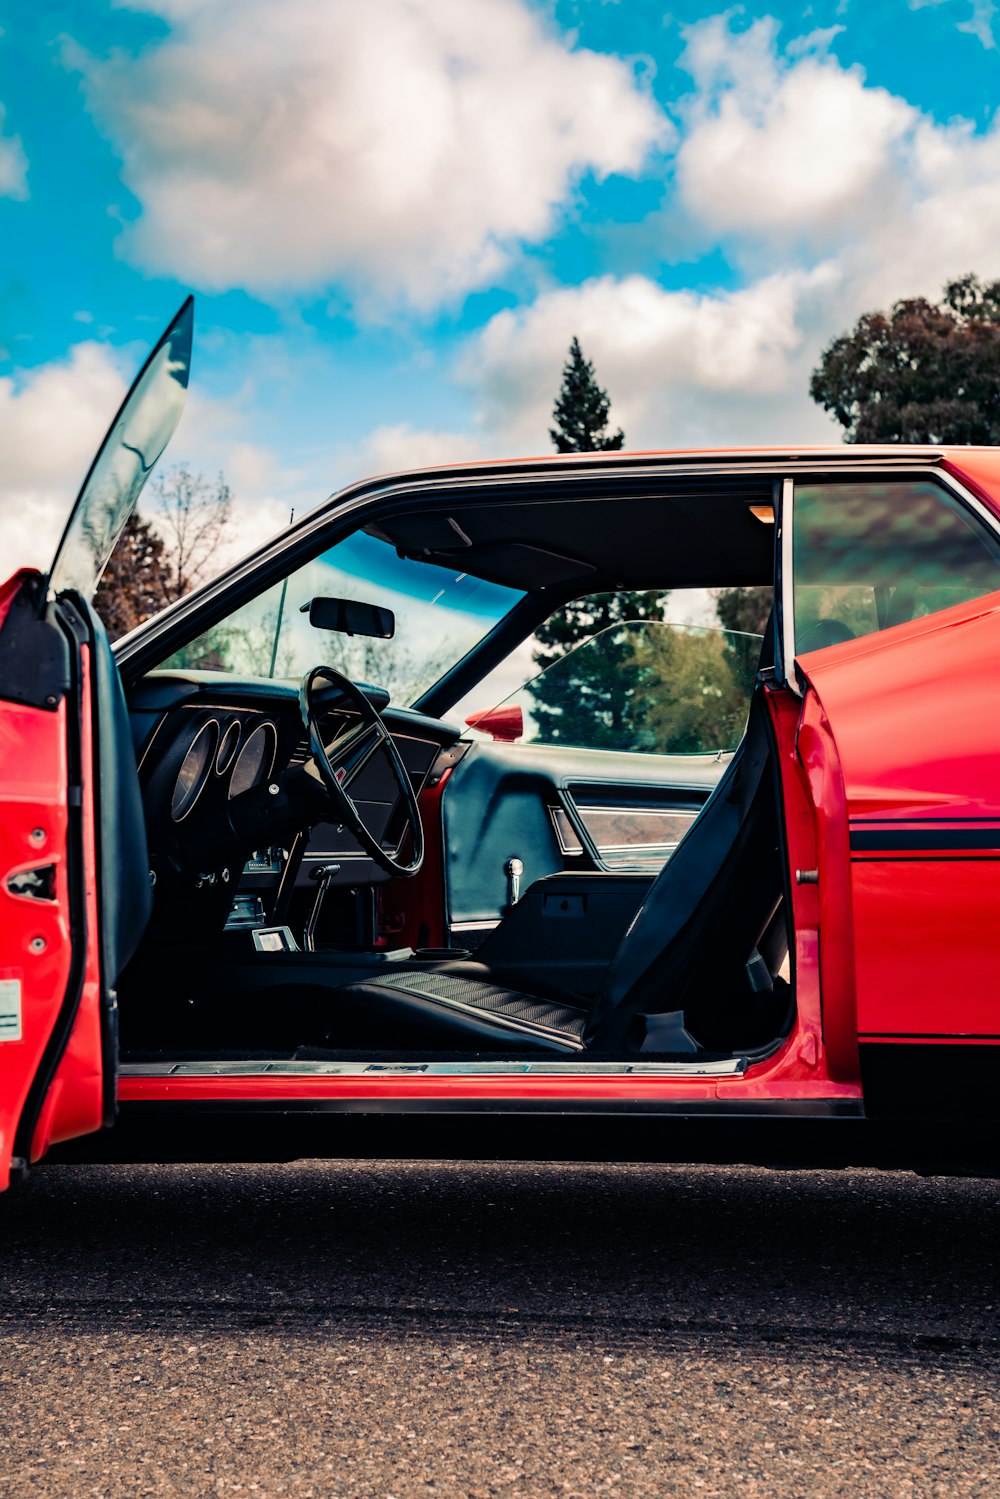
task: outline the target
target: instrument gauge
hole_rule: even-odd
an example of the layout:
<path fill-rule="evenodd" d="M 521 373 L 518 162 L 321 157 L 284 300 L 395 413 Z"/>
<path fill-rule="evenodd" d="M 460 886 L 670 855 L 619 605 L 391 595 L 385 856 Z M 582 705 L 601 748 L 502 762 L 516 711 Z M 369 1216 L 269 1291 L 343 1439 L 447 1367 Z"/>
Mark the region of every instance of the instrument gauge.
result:
<path fill-rule="evenodd" d="M 227 727 L 222 736 L 215 762 L 215 770 L 218 775 L 224 774 L 232 764 L 241 737 L 241 726 L 239 720 L 234 720 Z"/>
<path fill-rule="evenodd" d="M 258 786 L 270 775 L 274 765 L 277 747 L 277 734 L 273 724 L 266 722 L 257 727 L 248 737 L 240 750 L 231 776 L 228 794 L 231 800 Z"/>
<path fill-rule="evenodd" d="M 219 725 L 215 720 L 211 720 L 200 728 L 185 755 L 175 782 L 170 805 L 171 817 L 176 822 L 182 821 L 191 811 L 200 795 L 211 769 L 219 735 Z"/>

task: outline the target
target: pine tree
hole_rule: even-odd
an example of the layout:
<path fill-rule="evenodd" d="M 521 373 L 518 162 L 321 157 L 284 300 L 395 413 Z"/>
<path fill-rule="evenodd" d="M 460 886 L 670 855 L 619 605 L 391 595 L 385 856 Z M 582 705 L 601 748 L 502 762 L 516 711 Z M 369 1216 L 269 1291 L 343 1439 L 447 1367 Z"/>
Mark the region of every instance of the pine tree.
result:
<path fill-rule="evenodd" d="M 621 450 L 624 443 L 624 433 L 620 427 L 616 433 L 608 434 L 607 429 L 610 401 L 607 393 L 597 383 L 592 362 L 584 358 L 578 339 L 574 335 L 563 371 L 561 387 L 552 413 L 557 424 L 548 434 L 560 453 Z"/>
<path fill-rule="evenodd" d="M 592 748 L 633 749 L 636 731 L 633 708 L 636 674 L 632 668 L 635 631 L 626 627 L 627 620 L 662 620 L 665 595 L 655 592 L 620 592 L 586 596 L 567 605 L 536 630 L 533 660 L 544 674 L 529 685 L 538 740 Z M 594 641 L 588 648 L 576 650 L 584 641 Z M 546 670 L 568 657 L 557 670 Z"/>
<path fill-rule="evenodd" d="M 662 620 L 665 593 L 624 591 L 583 596 L 566 605 L 535 631 L 534 661 L 544 674 L 530 685 L 539 740 L 592 747 L 628 747 L 633 683 L 631 634 L 622 627 L 627 620 Z M 577 337 L 573 338 L 553 414 L 558 426 L 549 432 L 558 452 L 621 450 L 625 432 L 606 433 L 610 399 L 596 381 L 592 363 L 584 358 Z M 546 669 L 573 653 L 576 647 L 603 631 L 608 632 L 594 648 L 580 651 L 558 671 L 548 673 Z"/>

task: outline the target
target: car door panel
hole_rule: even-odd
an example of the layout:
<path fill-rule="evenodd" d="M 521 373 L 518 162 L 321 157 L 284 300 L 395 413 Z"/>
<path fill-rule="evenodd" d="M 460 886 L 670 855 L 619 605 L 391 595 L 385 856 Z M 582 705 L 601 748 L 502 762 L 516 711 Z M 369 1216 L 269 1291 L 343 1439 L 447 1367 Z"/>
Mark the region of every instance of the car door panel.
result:
<path fill-rule="evenodd" d="M 16 1134 L 30 1091 L 39 1072 L 70 983 L 73 956 L 69 881 L 66 866 L 70 830 L 66 738 L 67 700 L 54 711 L 0 700 L 0 1189 L 7 1187 Z"/>
<path fill-rule="evenodd" d="M 573 780 L 567 782 L 563 790 L 568 806 L 574 810 L 596 853 L 596 861 L 602 869 L 657 873 L 671 855 L 697 815 L 707 796 L 706 786 Z"/>
<path fill-rule="evenodd" d="M 501 919 L 510 902 L 505 864 L 514 857 L 522 862 L 521 889 L 546 876 L 582 869 L 647 873 L 662 866 L 678 839 L 664 836 L 665 828 L 680 834 L 706 799 L 726 764 L 716 755 L 655 755 L 578 749 L 561 746 L 475 742 L 452 772 L 442 795 L 446 893 L 449 929 L 457 942 L 482 934 Z"/>
<path fill-rule="evenodd" d="M 42 1153 L 49 1138 L 70 1137 L 78 1120 L 87 1129 L 98 1128 L 102 1119 L 101 1046 L 80 1034 L 83 1047 L 67 1049 L 86 999 L 97 993 L 96 947 L 88 948 L 86 932 L 97 930 L 92 808 L 85 804 L 82 788 L 91 749 L 89 725 L 89 650 L 77 640 L 64 611 L 55 605 L 39 615 L 42 579 L 25 573 L 10 580 L 0 641 L 0 1016 L 0 1189 L 8 1184 L 12 1157 L 26 1162 Z M 35 636 L 46 667 L 35 675 L 34 702 L 20 702 L 19 662 L 31 654 Z"/>

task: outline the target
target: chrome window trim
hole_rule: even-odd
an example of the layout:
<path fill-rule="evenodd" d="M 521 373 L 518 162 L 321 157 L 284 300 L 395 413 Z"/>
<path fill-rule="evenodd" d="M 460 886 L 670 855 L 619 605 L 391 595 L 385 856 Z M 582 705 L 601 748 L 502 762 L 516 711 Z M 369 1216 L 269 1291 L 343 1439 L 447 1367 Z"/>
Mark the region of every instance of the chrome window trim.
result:
<path fill-rule="evenodd" d="M 630 853 L 645 854 L 675 851 L 679 844 L 679 839 L 672 842 L 651 842 L 620 844 L 603 844 L 598 846 L 602 855 L 617 854 L 626 855 Z"/>
<path fill-rule="evenodd" d="M 781 577 L 779 581 L 781 601 L 781 659 L 784 684 L 800 697 L 803 693 L 795 669 L 793 525 L 795 479 L 786 475 L 781 481 L 781 494 L 779 518 L 780 534 L 778 538 L 780 557 Z"/>
<path fill-rule="evenodd" d="M 548 804 L 547 809 L 557 843 L 561 854 L 567 858 L 577 858 L 582 856 L 585 851 L 583 846 L 577 837 L 564 807 L 560 805 Z M 566 831 L 560 819 L 564 819 L 570 834 L 574 840 L 573 846 L 567 842 Z"/>

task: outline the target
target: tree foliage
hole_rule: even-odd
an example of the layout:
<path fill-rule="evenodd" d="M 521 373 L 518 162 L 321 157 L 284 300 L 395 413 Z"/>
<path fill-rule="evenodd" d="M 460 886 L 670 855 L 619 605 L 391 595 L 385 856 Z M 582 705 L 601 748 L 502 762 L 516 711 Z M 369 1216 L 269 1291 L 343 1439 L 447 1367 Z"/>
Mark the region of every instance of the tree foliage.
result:
<path fill-rule="evenodd" d="M 984 282 L 970 274 L 946 285 L 940 305 L 921 298 L 898 301 L 889 312 L 866 313 L 851 330 L 828 346 L 811 378 L 810 393 L 840 423 L 849 442 L 994 444 L 1000 442 L 1000 281 Z"/>
<path fill-rule="evenodd" d="M 634 738 L 632 702 L 635 680 L 631 634 L 624 622 L 632 620 L 662 620 L 665 597 L 655 592 L 620 592 L 586 596 L 563 607 L 536 631 L 533 658 L 543 673 L 529 685 L 539 741 L 591 747 L 622 748 Z M 603 631 L 599 649 L 575 650 L 582 642 Z M 564 661 L 558 672 L 545 669 Z"/>
<path fill-rule="evenodd" d="M 663 753 L 716 752 L 735 749 L 744 731 L 760 643 L 756 635 L 732 634 L 716 630 L 651 626 L 635 633 L 630 640 L 635 685 L 630 706 L 644 748 Z"/>
<path fill-rule="evenodd" d="M 116 640 L 162 608 L 173 598 L 173 575 L 163 539 L 148 522 L 133 514 L 126 524 L 97 587 L 94 599 L 95 609 L 104 623 L 111 640 Z"/>
<path fill-rule="evenodd" d="M 759 653 L 760 637 L 702 628 L 670 625 L 654 620 L 615 623 L 580 644 L 572 653 L 556 658 L 544 676 L 528 684 L 536 742 L 654 753 L 714 753 L 735 748 L 743 732 Z"/>
<path fill-rule="evenodd" d="M 624 433 L 620 427 L 614 434 L 607 431 L 610 402 L 608 394 L 597 383 L 592 362 L 584 357 L 578 339 L 574 336 L 570 346 L 568 358 L 563 370 L 561 387 L 554 406 L 553 415 L 556 425 L 548 432 L 558 452 L 620 451 L 624 444 Z"/>
<path fill-rule="evenodd" d="M 113 641 L 210 577 L 220 545 L 229 538 L 232 522 L 233 495 L 221 472 L 213 482 L 182 464 L 153 477 L 148 488 L 151 516 L 145 520 L 133 514 L 124 529 L 101 578 L 94 598 L 95 607 Z"/>
<path fill-rule="evenodd" d="M 754 635 L 763 635 L 771 612 L 773 601 L 773 589 L 769 586 L 752 586 L 721 589 L 715 592 L 716 612 L 722 626 L 728 631 L 748 633 Z"/>
<path fill-rule="evenodd" d="M 183 463 L 153 476 L 149 486 L 150 506 L 165 541 L 171 564 L 173 597 L 181 598 L 211 575 L 218 548 L 231 532 L 233 504 L 232 492 L 221 471 L 212 482 Z"/>

